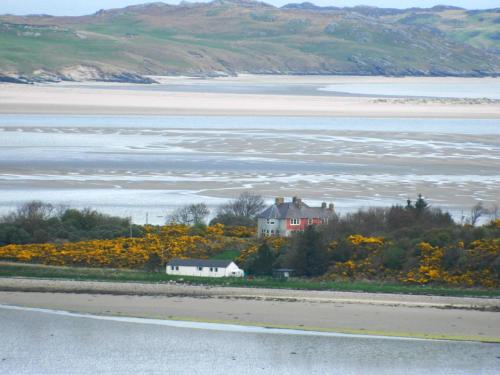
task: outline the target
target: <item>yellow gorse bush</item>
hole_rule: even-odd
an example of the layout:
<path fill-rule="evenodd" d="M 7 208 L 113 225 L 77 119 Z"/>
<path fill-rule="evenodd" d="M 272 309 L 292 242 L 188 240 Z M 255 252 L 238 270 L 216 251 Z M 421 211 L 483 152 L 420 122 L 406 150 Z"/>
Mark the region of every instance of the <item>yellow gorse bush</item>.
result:
<path fill-rule="evenodd" d="M 327 271 L 326 279 L 334 279 L 340 276 L 342 278 L 372 278 L 379 274 L 380 268 L 377 261 L 385 243 L 385 239 L 380 237 L 367 237 L 360 235 L 352 235 L 347 237 L 347 242 L 353 250 L 352 258 L 344 262 L 337 262 Z M 339 245 L 337 241 L 331 241 L 328 247 L 330 252 L 334 253 Z"/>
<path fill-rule="evenodd" d="M 288 243 L 288 239 L 283 237 L 278 237 L 267 237 L 265 240 L 268 244 L 276 256 L 278 256 L 280 249 Z M 241 250 L 240 256 L 235 261 L 239 264 L 245 264 L 248 258 L 254 254 L 258 252 L 258 244 L 252 244 L 246 248 L 242 252 Z"/>
<path fill-rule="evenodd" d="M 472 242 L 467 246 L 461 241 L 457 242 L 454 247 L 460 255 L 459 263 L 450 269 L 445 269 L 444 261 L 445 253 L 449 248 L 434 246 L 426 242 L 419 243 L 416 248 L 418 255 L 411 266 L 405 271 L 397 271 L 385 268 L 383 262 L 383 251 L 392 244 L 382 238 L 370 237 L 364 237 L 360 235 L 353 235 L 346 238 L 352 252 L 349 260 L 333 263 L 323 278 L 328 279 L 377 279 L 396 280 L 406 283 L 431 284 L 429 283 L 469 286 L 500 287 L 500 273 L 493 268 L 495 260 L 500 256 L 500 239 L 478 240 Z M 329 252 L 336 253 L 339 244 L 336 240 L 329 243 Z"/>
<path fill-rule="evenodd" d="M 189 235 L 189 227 L 182 225 L 168 225 L 157 228 L 150 226 L 145 226 L 146 234 L 141 238 L 121 238 L 110 240 L 100 240 L 84 241 L 73 243 L 49 244 L 11 245 L 0 247 L 0 259 L 22 262 L 30 262 L 51 265 L 127 268 L 137 268 L 144 267 L 152 256 L 156 256 L 161 262 L 167 262 L 173 258 L 205 258 L 223 251 L 230 247 L 236 247 L 243 248 L 248 245 L 244 239 L 224 237 L 224 227 L 218 224 L 207 228 L 206 236 Z"/>

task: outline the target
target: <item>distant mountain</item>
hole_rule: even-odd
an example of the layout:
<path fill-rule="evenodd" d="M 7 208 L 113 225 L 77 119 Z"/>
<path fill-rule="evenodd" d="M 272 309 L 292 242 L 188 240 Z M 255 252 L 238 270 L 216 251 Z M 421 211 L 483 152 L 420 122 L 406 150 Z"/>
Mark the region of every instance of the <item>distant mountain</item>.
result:
<path fill-rule="evenodd" d="M 0 21 L 0 80 L 23 81 L 94 80 L 151 82 L 143 76 L 152 75 L 182 74 L 208 76 L 243 73 L 302 74 L 459 76 L 499 75 L 500 71 L 500 9 L 470 11 L 454 7 L 440 6 L 428 9 L 386 9 L 362 6 L 349 8 L 319 7 L 311 3 L 289 4 L 280 8 L 250 0 L 216 0 L 210 3 L 185 3 L 170 5 L 159 2 L 100 11 L 92 15 L 77 17 L 56 17 L 45 15 L 21 16 L 3 15 Z"/>

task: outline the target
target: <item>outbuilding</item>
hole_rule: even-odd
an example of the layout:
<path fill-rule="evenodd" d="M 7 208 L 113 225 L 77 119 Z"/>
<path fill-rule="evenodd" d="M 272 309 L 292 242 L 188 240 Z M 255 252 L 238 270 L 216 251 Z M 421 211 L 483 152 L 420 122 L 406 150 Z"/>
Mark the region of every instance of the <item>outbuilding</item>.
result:
<path fill-rule="evenodd" d="M 172 259 L 166 266 L 166 273 L 170 275 L 209 277 L 244 277 L 244 271 L 239 268 L 232 260 L 217 260 L 195 259 Z"/>
<path fill-rule="evenodd" d="M 276 278 L 282 279 L 286 279 L 290 278 L 293 274 L 294 270 L 293 269 L 285 268 L 281 268 L 279 269 L 273 269 L 273 277 Z"/>

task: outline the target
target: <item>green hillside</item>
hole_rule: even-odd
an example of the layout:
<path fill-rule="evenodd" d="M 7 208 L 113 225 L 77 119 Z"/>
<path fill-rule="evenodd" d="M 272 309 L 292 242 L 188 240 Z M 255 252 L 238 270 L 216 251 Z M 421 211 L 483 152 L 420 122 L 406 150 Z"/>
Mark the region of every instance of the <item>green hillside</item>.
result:
<path fill-rule="evenodd" d="M 457 8 L 441 7 L 422 9 L 395 10 L 364 7 L 346 8 L 319 8 L 307 3 L 288 5 L 281 8 L 246 0 L 230 1 L 220 0 L 215 2 L 174 6 L 161 3 L 154 3 L 98 12 L 92 15 L 80 17 L 20 16 L 0 16 L 0 72 L 7 76 L 46 80 L 74 79 L 123 80 L 140 80 L 140 76 L 173 74 L 212 75 L 241 73 L 395 75 L 446 75 L 469 76 L 494 75 L 500 72 L 500 10 L 468 11 Z"/>

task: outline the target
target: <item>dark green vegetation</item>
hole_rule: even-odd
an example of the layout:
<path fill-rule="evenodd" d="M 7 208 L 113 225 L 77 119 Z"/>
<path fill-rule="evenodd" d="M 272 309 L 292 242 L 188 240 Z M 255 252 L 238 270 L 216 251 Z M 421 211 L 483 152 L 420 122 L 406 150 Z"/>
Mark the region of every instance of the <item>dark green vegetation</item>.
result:
<path fill-rule="evenodd" d="M 73 242 L 94 239 L 110 239 L 132 235 L 139 236 L 144 233 L 141 226 L 131 225 L 129 219 L 109 216 L 90 209 L 81 210 L 58 207 L 38 201 L 32 201 L 22 206 L 15 212 L 0 218 L 0 246 L 11 244 L 46 243 L 48 242 L 69 241 Z"/>
<path fill-rule="evenodd" d="M 309 4 L 291 5 L 280 8 L 248 0 L 217 0 L 210 3 L 171 5 L 155 3 L 105 11 L 82 17 L 31 16 L 27 17 L 0 16 L 0 71 L 11 76 L 45 80 L 80 79 L 142 81 L 137 75 L 155 75 L 178 74 L 203 75 L 234 74 L 240 72 L 284 74 L 421 75 L 446 75 L 469 76 L 494 75 L 500 73 L 498 10 L 468 11 L 459 8 L 441 7 L 401 10 L 365 7 L 345 8 L 319 8 Z"/>
<path fill-rule="evenodd" d="M 167 275 L 163 273 L 155 273 L 142 271 L 67 267 L 61 267 L 25 264 L 17 264 L 0 262 L 0 277 L 19 277 L 74 280 L 155 283 L 174 281 L 196 285 L 204 285 L 284 289 L 309 290 L 351 291 L 362 292 L 427 295 L 452 296 L 487 297 L 500 297 L 500 290 L 467 289 L 427 286 L 409 286 L 392 283 L 326 281 L 322 282 L 305 279 L 291 279 L 286 281 L 263 277 L 259 277 L 251 279 L 235 278 L 205 278 Z"/>
<path fill-rule="evenodd" d="M 275 239 L 268 240 L 270 244 L 274 244 L 274 252 L 263 251 L 263 246 L 246 259 L 243 266 L 248 273 L 259 275 L 270 275 L 273 268 L 293 268 L 295 276 L 320 278 L 326 280 L 357 280 L 400 281 L 407 283 L 473 285 L 493 287 L 500 285 L 500 220 L 496 219 L 482 226 L 474 226 L 469 223 L 477 221 L 482 209 L 480 205 L 474 208 L 466 224 L 455 223 L 448 213 L 430 207 L 420 195 L 415 202 L 408 201 L 406 206 L 396 206 L 364 210 L 334 218 L 326 225 L 308 227 L 304 232 L 297 232 L 288 241 L 277 244 Z"/>

